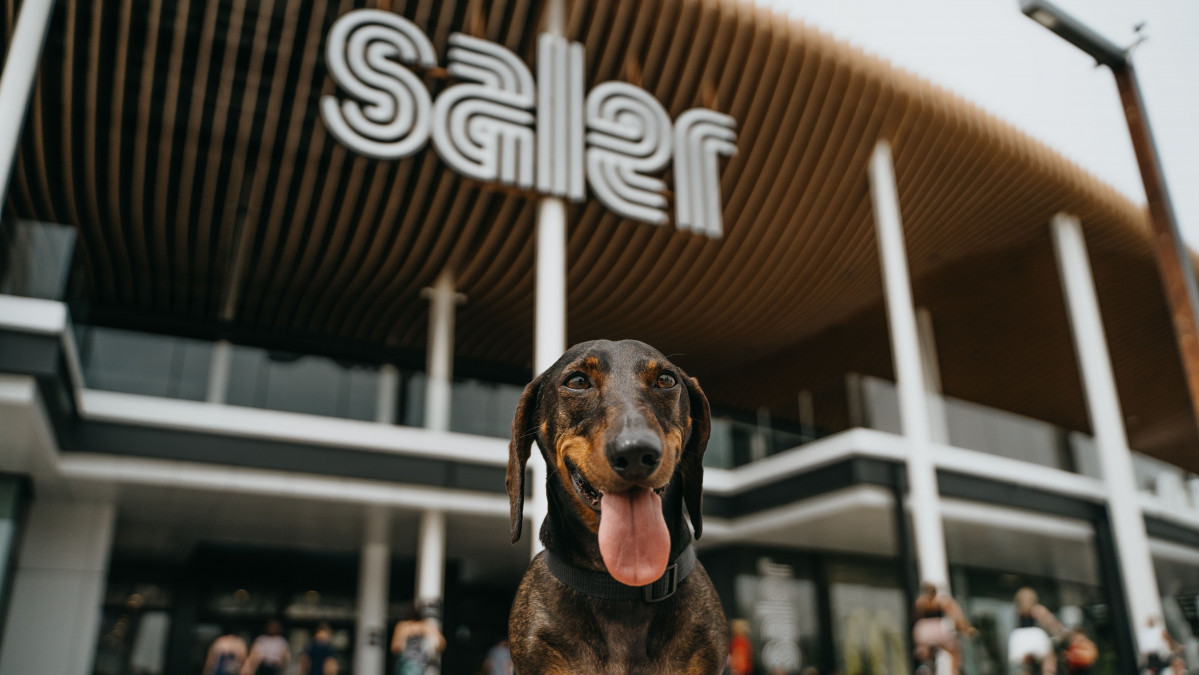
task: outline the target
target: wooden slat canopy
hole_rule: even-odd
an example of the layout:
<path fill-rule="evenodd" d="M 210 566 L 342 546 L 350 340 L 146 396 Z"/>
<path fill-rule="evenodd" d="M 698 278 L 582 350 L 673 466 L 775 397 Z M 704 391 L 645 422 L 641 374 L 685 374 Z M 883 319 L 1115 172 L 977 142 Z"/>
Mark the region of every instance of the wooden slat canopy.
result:
<path fill-rule="evenodd" d="M 935 316 L 946 392 L 1081 429 L 1088 426 L 1045 224 L 1059 210 L 1080 216 L 1091 248 L 1119 384 L 1135 445 L 1195 469 L 1199 439 L 1189 415 L 1168 313 L 1152 259 L 1145 211 L 1067 159 L 963 99 L 804 25 L 733 0 L 572 0 L 567 34 L 585 45 L 587 87 L 616 78 L 652 91 L 673 117 L 696 105 L 727 112 L 738 122 L 738 152 L 722 169 L 724 236 L 719 240 L 620 219 L 593 200 L 569 208 L 569 338 L 637 337 L 658 346 L 708 382 L 714 400 L 743 410 L 766 404 L 789 417 L 795 392 L 852 369 L 890 375 L 866 168 L 875 141 L 891 138 L 916 296 Z M 521 366 L 531 362 L 534 196 L 477 184 L 448 170 L 430 148 L 407 160 L 386 163 L 355 155 L 330 137 L 318 114 L 318 98 L 335 90 L 323 64 L 323 39 L 333 21 L 360 1 L 98 0 L 58 4 L 5 213 L 77 226 L 85 285 L 93 305 L 340 340 L 423 350 L 427 309 L 418 292 L 449 266 L 469 301 L 460 308 L 456 353 L 465 358 Z M 449 34 L 458 30 L 504 44 L 532 64 L 542 5 L 538 0 L 368 2 L 403 15 L 423 28 L 443 55 Z M 5 0 L 0 19 L 11 33 L 18 0 Z M 426 78 L 434 95 L 447 83 L 443 72 Z"/>

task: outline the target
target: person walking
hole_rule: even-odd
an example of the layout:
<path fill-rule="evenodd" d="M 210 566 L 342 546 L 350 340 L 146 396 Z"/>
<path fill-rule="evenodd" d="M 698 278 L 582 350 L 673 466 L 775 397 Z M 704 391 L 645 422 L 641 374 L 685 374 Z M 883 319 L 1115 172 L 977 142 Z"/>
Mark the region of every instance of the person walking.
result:
<path fill-rule="evenodd" d="M 1061 635 L 1064 631 L 1061 625 L 1047 608 L 1040 604 L 1036 593 L 1031 587 L 1022 587 L 1016 594 L 1014 601 L 1017 614 L 1017 628 L 1009 635 L 1008 650 L 1009 662 L 1014 666 L 1040 665 L 1043 675 L 1053 675 L 1057 668 L 1057 659 L 1052 642 L 1051 635 Z"/>
<path fill-rule="evenodd" d="M 729 645 L 728 672 L 732 675 L 750 675 L 753 671 L 753 648 L 749 637 L 750 629 L 750 623 L 744 619 L 737 618 L 730 622 L 731 639 Z"/>
<path fill-rule="evenodd" d="M 501 640 L 490 648 L 483 663 L 483 675 L 513 675 L 514 671 L 512 662 L 510 649 L 508 640 L 506 638 Z"/>
<path fill-rule="evenodd" d="M 915 655 L 918 661 L 922 663 L 934 661 L 937 648 L 944 651 L 951 656 L 951 674 L 956 675 L 961 671 L 962 654 L 958 639 L 959 634 L 972 635 L 977 632 L 968 620 L 954 599 L 947 593 L 941 593 L 935 584 L 928 582 L 921 584 L 921 594 L 914 603 L 913 612 L 913 640 Z"/>
<path fill-rule="evenodd" d="M 245 641 L 240 637 L 229 632 L 215 639 L 209 649 L 203 671 L 204 675 L 238 675 L 246 658 L 247 652 Z"/>
<path fill-rule="evenodd" d="M 1144 669 L 1153 674 L 1163 673 L 1168 665 L 1172 667 L 1177 655 L 1181 650 L 1181 645 L 1172 638 L 1165 627 L 1158 625 L 1156 617 L 1149 617 L 1146 626 L 1137 633 L 1138 653 Z"/>
<path fill-rule="evenodd" d="M 445 638 L 432 622 L 421 619 L 415 605 L 408 605 L 405 610 L 402 620 L 395 626 L 390 647 L 393 654 L 398 654 L 395 669 L 395 675 L 425 675 L 437 661 L 439 656 L 445 648 Z"/>
<path fill-rule="evenodd" d="M 331 626 L 326 622 L 321 622 L 318 626 L 309 645 L 299 659 L 300 671 L 301 675 L 337 675 L 339 668 L 335 650 L 332 644 L 332 633 Z"/>
<path fill-rule="evenodd" d="M 282 637 L 282 626 L 278 620 L 272 619 L 266 623 L 264 634 L 257 637 L 251 647 L 249 655 L 241 671 L 241 675 L 283 675 L 290 660 L 290 646 L 286 638 Z"/>

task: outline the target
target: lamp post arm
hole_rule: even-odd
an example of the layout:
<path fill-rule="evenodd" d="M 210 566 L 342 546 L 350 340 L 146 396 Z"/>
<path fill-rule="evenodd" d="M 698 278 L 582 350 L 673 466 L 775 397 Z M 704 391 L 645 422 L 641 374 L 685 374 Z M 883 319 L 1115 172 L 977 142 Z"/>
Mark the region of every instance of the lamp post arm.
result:
<path fill-rule="evenodd" d="M 1179 229 L 1135 72 L 1131 62 L 1126 62 L 1123 67 L 1112 67 L 1123 106 L 1146 194 L 1159 270 L 1169 303 L 1188 387 L 1195 421 L 1199 424 L 1199 289 L 1191 263 L 1189 249 Z"/>

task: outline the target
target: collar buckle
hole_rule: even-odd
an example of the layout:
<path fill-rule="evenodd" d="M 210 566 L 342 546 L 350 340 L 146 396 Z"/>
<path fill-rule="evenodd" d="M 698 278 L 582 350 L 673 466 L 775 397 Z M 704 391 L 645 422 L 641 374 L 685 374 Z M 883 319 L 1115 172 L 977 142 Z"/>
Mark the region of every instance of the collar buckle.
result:
<path fill-rule="evenodd" d="M 643 587 L 645 602 L 652 603 L 660 602 L 673 596 L 677 590 L 678 582 L 678 563 L 676 562 L 668 566 L 660 579 Z"/>

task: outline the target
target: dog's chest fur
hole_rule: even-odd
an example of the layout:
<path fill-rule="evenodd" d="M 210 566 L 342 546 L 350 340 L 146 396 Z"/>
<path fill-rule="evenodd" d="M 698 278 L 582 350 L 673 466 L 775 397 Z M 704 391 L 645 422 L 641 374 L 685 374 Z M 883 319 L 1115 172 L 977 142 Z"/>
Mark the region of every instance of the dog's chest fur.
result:
<path fill-rule="evenodd" d="M 727 636 L 723 630 L 723 622 L 713 624 L 711 616 L 723 616 L 712 583 L 699 564 L 673 597 L 657 604 L 634 601 L 603 601 L 571 590 L 551 575 L 542 556 L 535 560 L 521 583 L 514 605 L 510 630 L 510 644 L 516 671 L 522 675 L 537 673 L 634 673 L 657 674 L 680 673 L 708 675 L 721 672 L 727 650 Z"/>

